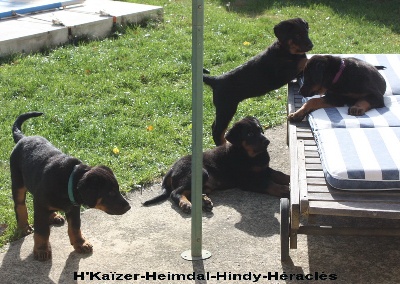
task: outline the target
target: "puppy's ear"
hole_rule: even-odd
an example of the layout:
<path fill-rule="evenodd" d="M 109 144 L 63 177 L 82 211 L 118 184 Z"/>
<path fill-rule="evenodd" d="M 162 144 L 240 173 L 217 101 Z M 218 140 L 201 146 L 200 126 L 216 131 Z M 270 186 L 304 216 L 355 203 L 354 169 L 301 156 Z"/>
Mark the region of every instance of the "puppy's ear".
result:
<path fill-rule="evenodd" d="M 321 61 L 317 62 L 312 70 L 312 74 L 311 74 L 314 80 L 312 80 L 316 83 L 322 83 L 323 81 L 323 76 L 325 72 L 326 66 L 327 68 L 327 63 L 324 61 Z"/>
<path fill-rule="evenodd" d="M 113 171 L 108 167 L 103 165 L 101 165 L 94 168 L 97 168 L 102 169 L 109 173 L 109 174 L 114 175 Z"/>
<path fill-rule="evenodd" d="M 309 27 L 308 22 L 303 19 L 301 19 L 305 26 L 308 31 Z"/>
<path fill-rule="evenodd" d="M 282 42 L 286 41 L 287 37 L 287 36 L 292 28 L 293 27 L 291 23 L 284 21 L 274 26 L 274 33 L 280 42 Z"/>
<path fill-rule="evenodd" d="M 241 145 L 242 139 L 241 127 L 240 126 L 236 124 L 226 133 L 225 138 L 225 139 L 233 145 Z"/>
<path fill-rule="evenodd" d="M 259 120 L 255 117 L 251 117 L 251 118 L 257 125 L 263 134 L 264 134 L 264 131 L 262 126 Z"/>

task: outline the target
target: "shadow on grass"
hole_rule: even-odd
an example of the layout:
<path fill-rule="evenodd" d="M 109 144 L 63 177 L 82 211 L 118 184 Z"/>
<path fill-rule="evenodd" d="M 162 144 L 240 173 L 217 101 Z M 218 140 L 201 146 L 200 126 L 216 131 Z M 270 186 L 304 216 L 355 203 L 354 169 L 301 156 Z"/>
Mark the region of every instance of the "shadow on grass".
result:
<path fill-rule="evenodd" d="M 365 20 L 389 27 L 394 33 L 400 33 L 400 8 L 398 4 L 398 0 L 354 0 L 350 1 L 346 0 L 286 0 L 279 1 L 267 0 L 220 0 L 221 5 L 226 6 L 229 11 L 248 16 L 253 17 L 263 14 L 268 9 L 272 7 L 279 8 L 291 7 L 292 6 L 308 8 L 318 5 L 329 7 L 338 15 L 349 16 L 355 19 L 365 19 Z"/>

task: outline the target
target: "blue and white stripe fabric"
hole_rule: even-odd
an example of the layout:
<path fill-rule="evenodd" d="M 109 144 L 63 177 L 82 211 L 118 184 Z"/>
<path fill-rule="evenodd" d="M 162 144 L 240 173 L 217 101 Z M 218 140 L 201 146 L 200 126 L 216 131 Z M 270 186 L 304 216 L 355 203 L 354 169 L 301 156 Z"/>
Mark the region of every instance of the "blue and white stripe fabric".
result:
<path fill-rule="evenodd" d="M 348 114 L 348 106 L 331 108 L 320 109 L 315 111 L 310 114 L 310 121 L 312 129 L 337 128 L 359 128 L 394 127 L 400 127 L 400 95 L 398 96 L 389 96 L 384 98 L 385 103 L 385 107 L 382 108 L 372 109 L 362 116 L 353 116 Z"/>
<path fill-rule="evenodd" d="M 359 58 L 372 64 L 385 66 L 386 70 L 380 71 L 387 83 L 387 88 L 384 99 L 386 107 L 370 110 L 365 115 L 356 117 L 347 114 L 348 107 L 341 107 L 320 109 L 313 112 L 308 117 L 316 142 L 327 182 L 335 188 L 346 190 L 400 190 L 400 54 L 374 55 L 348 55 L 340 55 L 346 57 L 350 56 Z"/>
<path fill-rule="evenodd" d="M 327 182 L 332 186 L 339 189 L 355 190 L 376 189 L 400 189 L 400 128 L 396 127 L 383 127 L 379 128 L 336 128 L 317 130 L 314 134 L 320 154 L 321 161 Z"/>

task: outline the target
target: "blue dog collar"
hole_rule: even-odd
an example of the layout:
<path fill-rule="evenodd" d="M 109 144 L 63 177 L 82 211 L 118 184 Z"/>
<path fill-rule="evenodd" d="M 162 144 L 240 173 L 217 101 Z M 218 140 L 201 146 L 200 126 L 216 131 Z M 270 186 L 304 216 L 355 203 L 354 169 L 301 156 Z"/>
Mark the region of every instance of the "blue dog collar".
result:
<path fill-rule="evenodd" d="M 72 205 L 76 206 L 80 206 L 75 200 L 73 193 L 73 179 L 75 174 L 77 170 L 79 165 L 75 165 L 75 166 L 69 178 L 68 185 L 68 195 L 70 200 L 72 204 Z"/>

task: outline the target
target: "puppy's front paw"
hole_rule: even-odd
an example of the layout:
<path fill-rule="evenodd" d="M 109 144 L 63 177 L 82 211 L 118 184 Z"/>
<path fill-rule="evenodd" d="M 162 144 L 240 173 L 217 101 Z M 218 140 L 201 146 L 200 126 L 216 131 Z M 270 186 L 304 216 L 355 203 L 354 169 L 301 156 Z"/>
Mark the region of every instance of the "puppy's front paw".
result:
<path fill-rule="evenodd" d="M 50 260 L 52 257 L 52 253 L 50 248 L 46 248 L 48 249 L 34 249 L 34 258 L 35 260 L 44 261 Z"/>
<path fill-rule="evenodd" d="M 207 195 L 203 194 L 202 197 L 202 206 L 203 210 L 207 212 L 211 212 L 213 208 L 213 204 L 211 200 Z"/>
<path fill-rule="evenodd" d="M 91 243 L 85 239 L 83 239 L 83 242 L 78 242 L 74 244 L 73 245 L 74 248 L 76 252 L 81 253 L 85 253 L 85 254 L 94 252 L 93 251 L 93 247 Z"/>
<path fill-rule="evenodd" d="M 275 186 L 271 186 L 267 189 L 267 193 L 273 196 L 281 198 L 289 198 L 290 196 L 290 191 L 289 186 L 283 185 L 273 185 Z"/>
<path fill-rule="evenodd" d="M 289 198 L 290 196 L 290 190 L 289 186 L 283 185 L 282 184 L 280 191 L 279 189 L 279 194 L 280 196 L 278 197 L 285 198 Z"/>
<path fill-rule="evenodd" d="M 287 118 L 288 121 L 293 122 L 299 122 L 303 120 L 305 116 L 300 112 L 298 111 L 294 113 L 290 113 Z"/>

